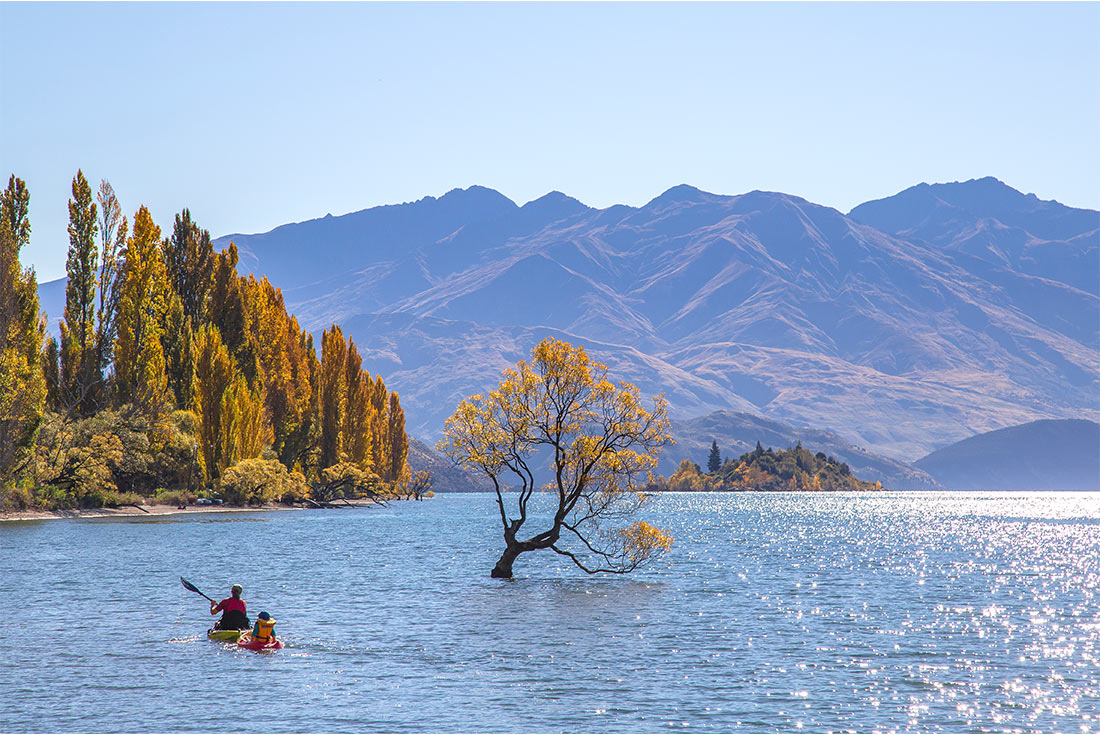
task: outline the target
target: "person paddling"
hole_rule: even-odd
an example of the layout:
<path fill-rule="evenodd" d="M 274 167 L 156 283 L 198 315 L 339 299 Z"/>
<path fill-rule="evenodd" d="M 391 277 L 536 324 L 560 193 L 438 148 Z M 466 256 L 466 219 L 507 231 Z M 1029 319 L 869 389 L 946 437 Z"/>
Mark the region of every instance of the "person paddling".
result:
<path fill-rule="evenodd" d="M 222 612 L 222 618 L 216 622 L 214 628 L 221 630 L 245 630 L 251 627 L 246 612 L 246 603 L 241 597 L 243 589 L 238 583 L 231 586 L 231 597 L 226 598 L 216 604 L 211 600 L 210 607 L 211 616 Z"/>

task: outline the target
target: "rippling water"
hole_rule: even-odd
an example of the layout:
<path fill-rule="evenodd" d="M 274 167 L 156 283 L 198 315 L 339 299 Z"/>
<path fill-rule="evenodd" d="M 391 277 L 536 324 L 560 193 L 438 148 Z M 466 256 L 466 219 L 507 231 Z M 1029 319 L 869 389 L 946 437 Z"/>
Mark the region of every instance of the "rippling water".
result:
<path fill-rule="evenodd" d="M 658 497 L 645 515 L 676 536 L 675 549 L 656 566 L 626 577 L 588 577 L 551 553 L 521 556 L 511 583 L 488 578 L 500 544 L 491 495 L 449 495 L 385 509 L 189 515 L 184 517 L 1 523 L 0 532 L 0 731 L 445 731 L 525 732 L 581 731 L 1096 731 L 1100 725 L 1100 496 L 1092 494 L 883 494 L 868 495 L 678 494 Z M 259 655 L 205 640 L 207 602 L 180 587 L 181 574 L 218 599 L 235 580 L 244 585 L 250 613 L 271 612 L 288 647 L 275 655 Z"/>

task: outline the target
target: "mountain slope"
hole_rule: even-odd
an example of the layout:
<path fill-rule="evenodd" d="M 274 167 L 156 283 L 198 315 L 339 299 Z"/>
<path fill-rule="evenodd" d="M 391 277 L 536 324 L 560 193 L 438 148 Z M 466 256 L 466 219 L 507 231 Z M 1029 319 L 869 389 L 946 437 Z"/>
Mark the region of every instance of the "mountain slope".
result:
<path fill-rule="evenodd" d="M 416 438 L 410 437 L 409 444 L 408 465 L 411 472 L 425 470 L 429 472 L 432 480 L 431 489 L 436 492 L 465 492 L 492 491 L 492 485 L 484 476 L 475 474 L 454 466 L 450 461 Z"/>
<path fill-rule="evenodd" d="M 526 356 L 536 342 L 550 333 L 581 343 L 648 394 L 666 392 L 679 419 L 726 408 L 831 430 L 879 453 L 907 460 L 974 433 L 1042 418 L 1100 416 L 1100 298 L 1084 276 L 1059 278 L 1059 268 L 1080 272 L 1097 251 L 1096 213 L 1039 202 L 995 182 L 1005 201 L 972 195 L 970 184 L 936 185 L 933 205 L 909 191 L 844 214 L 794 196 L 766 191 L 726 197 L 678 185 L 641 207 L 590 208 L 556 192 L 521 207 L 480 186 L 417 202 L 306 222 L 257 236 L 231 236 L 247 255 L 241 268 L 271 275 L 304 325 L 315 330 L 339 320 L 364 348 L 366 364 L 400 391 L 412 433 L 434 440 L 458 399 L 493 386 L 503 368 Z M 1019 230 L 1060 237 L 998 261 L 970 251 L 972 220 Z"/>
<path fill-rule="evenodd" d="M 1100 423 L 1082 420 L 1042 420 L 973 436 L 932 453 L 913 464 L 927 472 L 948 489 L 965 490 L 1063 490 L 1100 491 Z"/>

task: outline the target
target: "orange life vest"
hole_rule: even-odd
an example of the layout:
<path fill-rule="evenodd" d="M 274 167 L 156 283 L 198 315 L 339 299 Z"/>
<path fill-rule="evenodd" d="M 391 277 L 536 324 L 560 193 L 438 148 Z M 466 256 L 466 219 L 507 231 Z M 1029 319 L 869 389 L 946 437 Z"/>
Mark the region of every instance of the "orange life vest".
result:
<path fill-rule="evenodd" d="M 270 618 L 266 620 L 257 619 L 252 637 L 255 640 L 265 643 L 271 640 L 273 628 L 276 623 L 275 619 Z"/>

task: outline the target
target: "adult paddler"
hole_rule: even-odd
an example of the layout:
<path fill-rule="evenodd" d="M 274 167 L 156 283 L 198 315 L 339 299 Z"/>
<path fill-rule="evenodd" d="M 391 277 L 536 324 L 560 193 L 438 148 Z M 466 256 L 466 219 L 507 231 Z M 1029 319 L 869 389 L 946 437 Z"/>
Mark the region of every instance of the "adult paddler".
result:
<path fill-rule="evenodd" d="M 221 619 L 215 624 L 214 628 L 220 630 L 246 630 L 251 626 L 246 613 L 246 603 L 241 597 L 243 589 L 238 583 L 231 586 L 231 596 L 226 598 L 215 604 L 212 600 L 210 606 L 211 615 L 222 613 Z"/>

